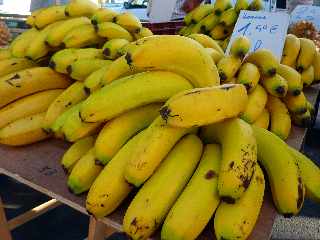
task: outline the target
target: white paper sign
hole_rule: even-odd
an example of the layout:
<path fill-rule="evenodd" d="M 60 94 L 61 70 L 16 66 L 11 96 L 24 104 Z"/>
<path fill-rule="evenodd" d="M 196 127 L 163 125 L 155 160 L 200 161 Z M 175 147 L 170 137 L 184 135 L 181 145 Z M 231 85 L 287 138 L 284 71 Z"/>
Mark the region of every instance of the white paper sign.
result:
<path fill-rule="evenodd" d="M 298 5 L 292 12 L 290 22 L 293 23 L 298 22 L 296 21 L 306 20 L 312 22 L 316 27 L 319 32 L 320 30 L 320 8 L 319 6 L 305 5 Z"/>
<path fill-rule="evenodd" d="M 281 12 L 277 12 L 251 11 L 241 11 L 232 34 L 228 47 L 226 52 L 229 53 L 231 42 L 232 44 L 233 40 L 239 36 L 243 35 L 247 37 L 251 40 L 251 47 L 250 52 L 253 52 L 261 48 L 269 49 L 277 56 L 280 61 L 282 54 L 282 52 L 286 36 L 289 23 L 289 15 L 285 13 Z"/>

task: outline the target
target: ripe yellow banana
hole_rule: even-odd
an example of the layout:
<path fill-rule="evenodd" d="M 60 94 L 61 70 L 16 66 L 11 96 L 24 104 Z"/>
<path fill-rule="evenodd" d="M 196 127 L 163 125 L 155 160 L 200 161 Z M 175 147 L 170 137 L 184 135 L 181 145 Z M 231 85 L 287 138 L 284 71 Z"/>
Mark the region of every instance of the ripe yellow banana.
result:
<path fill-rule="evenodd" d="M 109 214 L 115 210 L 127 196 L 133 188 L 124 178 L 124 170 L 131 155 L 137 145 L 142 138 L 144 133 L 144 130 L 135 136 L 126 143 L 117 153 L 105 167 L 93 183 L 87 196 L 86 205 L 87 211 L 97 217 L 101 218 Z"/>
<path fill-rule="evenodd" d="M 216 40 L 221 40 L 226 38 L 231 34 L 233 30 L 233 26 L 226 26 L 221 24 L 217 24 L 210 32 L 211 33 L 209 33 L 212 38 Z"/>
<path fill-rule="evenodd" d="M 57 118 L 65 111 L 86 98 L 88 96 L 85 90 L 84 89 L 84 84 L 80 82 L 75 82 L 62 92 L 49 106 L 45 116 L 43 128 L 48 131 Z"/>
<path fill-rule="evenodd" d="M 95 164 L 95 159 L 94 150 L 92 147 L 86 154 L 80 158 L 73 168 L 68 178 L 68 182 L 67 183 L 68 187 L 73 193 L 77 195 L 89 190 L 94 181 L 101 171 L 103 167 Z"/>
<path fill-rule="evenodd" d="M 245 56 L 249 51 L 251 46 L 251 42 L 250 41 L 247 37 L 243 36 L 239 36 L 241 37 L 238 37 L 232 42 L 230 50 L 230 54 L 236 57 L 243 59 Z"/>
<path fill-rule="evenodd" d="M 93 1 L 89 0 L 71 0 L 66 6 L 65 11 L 65 15 L 71 17 L 76 17 L 85 16 L 89 17 L 93 15 L 98 9 L 99 8 L 97 4 Z"/>
<path fill-rule="evenodd" d="M 279 137 L 284 140 L 287 139 L 290 133 L 291 127 L 291 120 L 288 109 L 286 106 L 279 98 L 269 95 L 266 107 L 268 110 L 270 114 L 270 131 L 277 135 Z"/>
<path fill-rule="evenodd" d="M 211 13 L 208 15 L 200 21 L 201 23 L 201 24 L 200 28 L 202 32 L 207 33 L 209 32 L 218 24 L 220 20 L 219 16 L 218 16 L 213 13 Z"/>
<path fill-rule="evenodd" d="M 279 67 L 279 62 L 278 60 L 273 54 L 270 50 L 264 49 L 259 49 L 256 51 L 251 53 L 246 57 L 245 61 L 248 62 L 255 64 L 260 70 L 260 73 L 265 76 L 269 77 L 273 76 L 277 73 L 278 65 Z"/>
<path fill-rule="evenodd" d="M 217 65 L 218 70 L 220 78 L 221 81 L 223 82 L 235 76 L 235 75 L 241 66 L 241 58 L 230 55 L 228 56 L 226 56 L 219 61 Z"/>
<path fill-rule="evenodd" d="M 106 123 L 106 124 L 100 132 L 97 138 L 95 145 L 95 153 L 97 160 L 101 162 L 104 165 L 106 165 L 128 140 L 138 132 L 143 129 L 149 126 L 158 115 L 161 104 L 156 103 L 137 108 L 127 112 L 113 119 Z"/>
<path fill-rule="evenodd" d="M 313 62 L 314 57 L 316 53 L 316 48 L 315 44 L 312 40 L 304 38 L 299 38 L 300 42 L 300 49 L 299 54 L 297 58 L 296 65 L 296 69 L 300 72 L 307 69 Z"/>
<path fill-rule="evenodd" d="M 40 32 L 36 28 L 32 28 L 32 29 L 27 30 L 19 35 L 14 39 L 10 45 L 10 50 L 13 57 L 24 57 L 26 56 L 26 52 L 32 42 L 36 39 Z"/>
<path fill-rule="evenodd" d="M 70 146 L 69 148 L 64 154 L 61 160 L 61 164 L 66 173 L 71 173 L 72 170 L 76 163 L 93 147 L 95 139 L 93 136 L 90 136 L 80 139 Z"/>
<path fill-rule="evenodd" d="M 1 129 L 0 130 L 0 143 L 2 144 L 14 146 L 20 146 L 29 144 L 37 142 L 45 139 L 51 136 L 46 133 L 46 132 L 42 130 L 42 122 L 44 118 L 45 112 L 39 113 L 16 120 L 10 123 Z"/>
<path fill-rule="evenodd" d="M 166 125 L 164 121 L 158 116 L 153 122 L 147 129 L 143 140 L 141 140 L 135 151 L 131 156 L 125 171 L 125 177 L 127 181 L 135 185 L 135 186 L 139 186 L 151 176 L 161 162 L 178 141 L 181 138 L 186 134 L 192 132 L 194 129 L 181 128 L 177 128 Z"/>
<path fill-rule="evenodd" d="M 218 182 L 218 187 L 219 195 L 224 202 L 233 203 L 242 196 L 249 186 L 257 160 L 257 145 L 250 125 L 238 118 L 232 118 L 234 119 L 227 120 L 223 122 L 209 125 L 203 128 L 202 136 L 205 143 L 219 142 L 222 146 L 222 156 L 221 167 Z"/>
<path fill-rule="evenodd" d="M 103 22 L 96 25 L 95 26 L 96 31 L 97 33 L 100 37 L 108 39 L 108 40 L 113 39 L 125 39 L 129 41 L 129 42 L 133 41 L 133 38 L 131 34 L 124 28 L 119 25 L 112 22 Z"/>
<path fill-rule="evenodd" d="M 284 102 L 285 102 L 287 107 L 291 113 L 296 114 L 302 114 L 306 112 L 307 110 L 307 100 L 303 92 L 301 92 L 298 96 L 294 96 L 288 95 L 284 98 Z"/>
<path fill-rule="evenodd" d="M 259 69 L 253 64 L 251 63 L 245 63 L 240 67 L 239 72 L 237 78 L 237 83 L 242 84 L 244 85 L 249 93 L 253 91 L 255 91 L 254 90 L 258 84 L 260 77 Z"/>
<path fill-rule="evenodd" d="M 12 52 L 11 54 L 11 49 L 9 48 L 0 48 L 0 60 L 5 60 L 10 58 L 13 57 Z M 12 42 L 10 46 L 11 48 L 12 46 Z M 21 35 L 19 35 L 15 40 L 20 36 Z"/>
<path fill-rule="evenodd" d="M 109 66 L 110 65 L 103 67 L 95 71 L 88 76 L 83 83 L 84 83 L 84 87 L 85 91 L 89 94 L 91 94 L 95 91 L 99 89 L 100 89 L 101 85 L 100 84 L 102 80 L 102 78 L 107 70 L 108 70 Z"/>
<path fill-rule="evenodd" d="M 67 34 L 70 31 L 74 28 L 75 28 L 81 25 L 90 24 L 90 19 L 86 17 L 77 17 L 79 18 L 74 18 L 68 19 L 64 21 L 59 25 L 51 29 L 46 38 L 46 43 L 50 45 L 52 47 L 60 47 L 64 38 Z"/>
<path fill-rule="evenodd" d="M 288 34 L 286 37 L 282 55 L 281 64 L 282 64 L 295 68 L 295 66 L 296 60 L 299 54 L 300 48 L 300 42 L 299 38 L 292 34 Z"/>
<path fill-rule="evenodd" d="M 219 84 L 219 76 L 215 65 L 210 56 L 206 53 L 205 49 L 193 40 L 186 37 L 175 35 L 163 35 L 159 36 L 153 36 L 139 40 L 137 40 L 138 47 L 133 52 L 129 52 L 124 56 L 118 58 L 106 73 L 102 82 L 108 83 L 122 76 L 135 71 L 145 71 L 150 69 L 171 71 L 181 75 L 190 81 L 195 87 L 205 87 Z"/>
<path fill-rule="evenodd" d="M 300 74 L 293 68 L 289 66 L 282 64 L 280 64 L 278 68 L 277 73 L 285 79 L 287 79 L 286 80 L 288 84 L 288 93 L 294 96 L 296 96 L 300 94 L 302 90 L 303 86 L 303 84 Z"/>
<path fill-rule="evenodd" d="M 103 59 L 102 49 L 90 48 L 86 48 L 84 49 L 66 49 L 56 52 L 52 57 L 49 63 L 49 66 L 53 69 L 58 72 L 67 74 L 67 67 L 73 63 L 75 61 L 81 59 L 93 59 L 97 58 L 99 59 Z"/>
<path fill-rule="evenodd" d="M 217 15 L 219 16 L 226 10 L 232 7 L 232 4 L 230 0 L 218 0 L 216 1 L 215 2 L 213 12 Z"/>
<path fill-rule="evenodd" d="M 60 89 L 68 87 L 71 83 L 67 77 L 55 72 L 51 69 L 47 67 L 36 67 L 34 68 L 26 69 L 15 73 L 9 74 L 0 78 L 0 108 L 11 102 L 17 99 L 40 91 L 54 89 Z"/>
<path fill-rule="evenodd" d="M 299 168 L 301 174 L 302 182 L 304 183 L 306 190 L 306 197 L 310 198 L 316 202 L 320 202 L 320 185 L 319 187 L 320 179 L 320 171 L 318 166 L 310 159 L 305 155 L 289 146 L 289 151 L 292 155 L 294 157 L 295 161 Z"/>
<path fill-rule="evenodd" d="M 234 204 L 230 204 L 223 202 L 219 205 L 215 214 L 214 221 L 214 226 L 215 234 L 217 239 L 247 239 L 254 227 L 258 218 L 263 201 L 265 185 L 264 175 L 259 165 L 257 165 L 253 174 L 252 179 L 248 188 L 241 198 Z"/>
<path fill-rule="evenodd" d="M 158 228 L 165 218 L 170 209 L 187 183 L 198 163 L 202 153 L 202 143 L 200 139 L 194 135 L 188 135 L 179 142 L 168 155 L 164 161 L 159 167 L 156 172 L 143 186 L 132 201 L 127 210 L 123 222 L 123 229 L 133 240 L 142 239 L 147 239 Z"/>
<path fill-rule="evenodd" d="M 95 11 L 93 15 L 91 17 L 91 23 L 94 25 L 96 25 L 103 22 L 112 22 L 115 16 L 116 17 L 119 13 L 111 9 L 107 8 L 99 8 L 99 9 Z"/>
<path fill-rule="evenodd" d="M 93 45 L 98 44 L 103 42 L 103 40 L 96 32 L 95 27 L 91 24 L 84 24 L 86 25 L 82 25 L 75 27 L 70 31 L 66 34 L 62 42 L 63 47 L 68 48 L 79 48 L 88 47 Z"/>
<path fill-rule="evenodd" d="M 114 17 L 113 22 L 119 25 L 128 31 L 133 33 L 134 32 L 138 32 L 142 27 L 142 25 L 139 19 L 133 13 L 129 12 L 123 12 L 125 13 L 121 13 Z"/>
<path fill-rule="evenodd" d="M 255 11 L 259 11 L 264 9 L 264 4 L 262 0 L 253 0 L 250 4 L 248 8 L 248 10 Z"/>
<path fill-rule="evenodd" d="M 58 21 L 63 20 L 66 18 L 65 13 L 65 5 L 61 5 L 57 6 L 58 5 L 54 6 L 51 6 L 47 8 L 44 9 L 37 14 L 36 13 L 34 24 L 37 29 L 41 29 L 48 25 Z"/>
<path fill-rule="evenodd" d="M 287 95 L 288 89 L 288 84 L 287 80 L 278 74 L 273 75 L 275 76 L 270 77 L 266 77 L 262 78 L 261 85 L 265 88 L 268 93 L 274 96 L 279 97 L 283 97 Z"/>
<path fill-rule="evenodd" d="M 289 151 L 286 143 L 274 134 L 264 129 L 252 126 L 253 130 L 258 146 L 258 159 L 267 173 L 272 193 L 273 200 L 279 213 L 283 214 L 285 217 L 289 217 L 298 213 L 303 205 L 304 199 L 304 188 L 299 171 L 298 167 L 295 162 L 294 158 Z"/>
<path fill-rule="evenodd" d="M 108 41 L 103 45 L 102 50 L 104 55 L 107 59 L 111 59 L 113 60 L 121 56 L 120 52 L 119 54 L 119 49 L 120 49 L 129 43 L 129 41 L 125 39 L 112 39 Z"/>
<path fill-rule="evenodd" d="M 205 48 L 206 51 L 211 57 L 214 62 L 217 63 L 224 57 L 224 54 L 222 54 L 216 50 L 212 48 Z"/>
<path fill-rule="evenodd" d="M 305 113 L 297 115 L 293 115 L 292 118 L 292 122 L 297 126 L 303 128 L 308 128 L 312 126 L 313 118 L 313 117 L 310 111 L 308 109 Z"/>
<path fill-rule="evenodd" d="M 55 100 L 55 98 L 63 92 L 63 89 L 54 89 L 40 92 L 21 98 L 7 105 L 0 110 L 0 128 L 1 128 L 10 123 L 21 118 L 22 118 L 39 113 L 45 112 L 48 108 L 51 103 Z"/>
<path fill-rule="evenodd" d="M 179 75 L 170 72 L 158 71 L 154 71 L 150 72 L 144 72 L 129 76 L 113 82 L 112 83 L 93 93 L 84 103 L 81 108 L 81 117 L 84 122 L 94 122 L 108 120 L 128 110 L 154 102 L 163 102 L 175 94 L 183 90 L 191 89 L 192 87 L 188 81 Z"/>
<path fill-rule="evenodd" d="M 315 75 L 314 66 L 312 65 L 310 66 L 305 70 L 301 73 L 301 82 L 306 86 L 310 86 L 313 82 L 315 79 Z"/>
<path fill-rule="evenodd" d="M 38 9 L 37 9 L 31 12 L 31 16 L 30 14 L 26 19 L 26 24 L 30 27 L 35 27 L 35 19 L 36 15 L 38 15 L 41 11 L 45 9 L 46 8 L 40 8 Z"/>
<path fill-rule="evenodd" d="M 137 40 L 142 38 L 151 36 L 153 35 L 152 31 L 149 28 L 143 27 L 141 28 L 135 32 L 133 34 L 135 39 Z"/>
<path fill-rule="evenodd" d="M 206 48 L 210 48 L 214 49 L 220 53 L 220 54 L 224 55 L 224 53 L 223 51 L 217 42 L 208 36 L 203 34 L 192 34 L 188 35 L 188 38 L 194 39 L 195 41 L 199 42 L 202 46 Z"/>
<path fill-rule="evenodd" d="M 235 24 L 238 18 L 238 14 L 236 10 L 234 8 L 230 8 L 225 11 L 223 12 L 222 13 L 220 17 L 220 23 L 223 25 L 227 26 L 231 26 Z"/>
<path fill-rule="evenodd" d="M 197 23 L 199 22 L 208 15 L 213 12 L 214 5 L 212 4 L 201 4 L 203 5 L 199 5 L 196 9 L 195 8 L 192 14 L 192 21 L 193 23 Z"/>
<path fill-rule="evenodd" d="M 185 189 L 183 191 L 169 212 L 164 222 L 161 232 L 161 239 L 166 240 L 177 240 L 181 239 L 188 240 L 192 240 L 197 238 L 205 227 L 214 213 L 220 202 L 217 188 L 219 171 L 220 171 L 221 153 L 220 146 L 215 144 L 209 144 L 205 146 L 199 165 L 196 170 Z"/>
<path fill-rule="evenodd" d="M 0 60 L 0 77 L 15 72 L 25 69 L 30 68 L 36 66 L 36 64 L 32 61 L 25 58 L 11 58 L 4 60 Z"/>
<path fill-rule="evenodd" d="M 263 111 L 266 104 L 267 103 L 268 95 L 264 88 L 258 84 L 254 91 L 251 92 L 248 96 L 248 104 L 247 104 L 245 109 L 239 117 L 249 123 L 252 123 L 256 121 Z"/>
<path fill-rule="evenodd" d="M 67 72 L 69 73 L 70 77 L 76 80 L 80 81 L 84 81 L 90 74 L 99 69 L 106 66 L 107 68 L 113 62 L 109 60 L 97 59 L 80 59 L 78 60 L 77 60 L 67 67 Z"/>
<path fill-rule="evenodd" d="M 240 13 L 241 10 L 247 10 L 249 7 L 249 2 L 246 0 L 237 0 L 234 7 L 237 13 Z"/>
<path fill-rule="evenodd" d="M 223 85 L 205 88 L 197 88 L 181 92 L 171 98 L 160 110 L 160 114 L 163 120 L 169 125 L 177 127 L 185 127 L 202 126 L 222 121 L 225 119 L 235 117 L 245 110 L 248 102 L 248 98 L 245 87 L 240 84 L 227 84 Z"/>
<path fill-rule="evenodd" d="M 313 62 L 314 72 L 314 83 L 318 83 L 320 80 L 320 52 L 318 51 L 316 51 Z"/>
<path fill-rule="evenodd" d="M 263 109 L 262 113 L 258 117 L 254 123 L 252 123 L 252 125 L 266 129 L 268 129 L 270 120 L 270 115 L 269 111 L 265 108 L 266 109 Z"/>

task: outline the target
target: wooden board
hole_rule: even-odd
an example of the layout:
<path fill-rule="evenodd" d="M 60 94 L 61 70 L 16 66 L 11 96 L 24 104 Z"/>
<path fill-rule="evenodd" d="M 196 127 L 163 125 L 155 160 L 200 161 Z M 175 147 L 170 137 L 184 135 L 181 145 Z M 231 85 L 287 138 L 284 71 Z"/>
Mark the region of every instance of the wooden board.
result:
<path fill-rule="evenodd" d="M 69 144 L 55 139 L 50 140 L 34 144 L 24 147 L 16 147 L 14 148 L 0 145 L 0 173 L 4 174 L 17 180 L 22 183 L 27 185 L 83 213 L 87 214 L 85 207 L 85 195 L 81 196 L 75 196 L 69 192 L 66 184 L 67 178 L 63 170 L 60 165 L 60 159 L 67 148 Z M 270 193 L 266 191 L 266 195 L 257 225 L 251 235 L 250 239 L 255 240 L 260 240 L 269 239 L 274 220 L 277 214 L 272 202 Z M 115 229 L 121 230 L 122 217 L 129 201 L 127 201 L 115 212 L 102 221 Z M 299 149 L 303 143 L 306 130 L 293 127 L 288 143 L 295 148 Z M 314 104 L 317 97 L 319 87 L 312 87 L 307 90 L 307 96 Z M 210 223 L 207 228 L 199 239 L 214 239 L 212 232 L 213 225 Z"/>

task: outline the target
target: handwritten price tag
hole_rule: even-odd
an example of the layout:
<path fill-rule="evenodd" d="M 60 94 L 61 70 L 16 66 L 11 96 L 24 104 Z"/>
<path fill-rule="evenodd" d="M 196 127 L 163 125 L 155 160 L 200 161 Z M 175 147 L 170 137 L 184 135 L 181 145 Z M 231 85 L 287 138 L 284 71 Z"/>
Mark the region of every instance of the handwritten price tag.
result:
<path fill-rule="evenodd" d="M 230 47 L 235 38 L 239 36 L 243 35 L 247 37 L 251 40 L 251 47 L 250 52 L 253 52 L 261 48 L 265 48 L 270 50 L 281 60 L 282 52 L 289 23 L 289 15 L 285 13 L 278 12 L 274 13 L 259 11 L 241 11 L 233 32 L 226 52 L 229 53 Z"/>
<path fill-rule="evenodd" d="M 317 28 L 318 31 L 320 31 L 320 8 L 319 6 L 305 5 L 298 5 L 292 12 L 290 22 L 293 23 L 298 22 L 296 21 L 306 20 L 311 22 L 314 23 Z"/>

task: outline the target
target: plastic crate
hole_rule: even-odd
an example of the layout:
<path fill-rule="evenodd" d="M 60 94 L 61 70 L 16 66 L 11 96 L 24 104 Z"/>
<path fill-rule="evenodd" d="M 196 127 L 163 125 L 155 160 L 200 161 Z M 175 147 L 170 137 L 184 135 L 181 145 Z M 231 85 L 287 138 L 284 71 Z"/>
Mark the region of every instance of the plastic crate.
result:
<path fill-rule="evenodd" d="M 152 23 L 146 22 L 142 23 L 144 27 L 146 27 L 150 29 L 154 34 L 159 35 L 172 35 L 177 34 L 180 29 L 184 26 L 184 22 L 181 20 L 179 21 L 173 21 L 162 23 Z"/>

